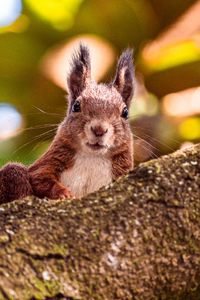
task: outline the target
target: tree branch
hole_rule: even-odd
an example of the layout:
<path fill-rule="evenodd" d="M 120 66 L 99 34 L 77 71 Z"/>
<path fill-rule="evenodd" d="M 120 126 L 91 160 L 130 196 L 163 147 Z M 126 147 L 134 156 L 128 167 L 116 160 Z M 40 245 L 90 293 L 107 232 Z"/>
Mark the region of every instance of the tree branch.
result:
<path fill-rule="evenodd" d="M 168 156 L 142 164 L 132 172 L 109 186 L 80 200 L 50 201 L 31 198 L 20 200 L 0 206 L 0 299 L 30 300 L 39 299 L 96 299 L 114 300 L 145 299 L 198 299 L 200 295 L 200 169 L 200 144 L 183 152 L 178 152 Z"/>

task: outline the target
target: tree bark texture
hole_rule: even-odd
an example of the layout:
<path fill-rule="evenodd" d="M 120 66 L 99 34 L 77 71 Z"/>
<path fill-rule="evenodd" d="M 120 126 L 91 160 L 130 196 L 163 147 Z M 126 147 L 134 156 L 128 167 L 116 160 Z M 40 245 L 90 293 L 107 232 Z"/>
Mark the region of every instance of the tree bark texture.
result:
<path fill-rule="evenodd" d="M 129 174 L 121 178 L 109 186 L 80 200 L 52 201 L 29 198 L 19 200 L 0 206 L 0 300 L 28 300 L 45 299 L 102 300 L 185 299 L 200 299 L 200 145 L 142 164 Z"/>

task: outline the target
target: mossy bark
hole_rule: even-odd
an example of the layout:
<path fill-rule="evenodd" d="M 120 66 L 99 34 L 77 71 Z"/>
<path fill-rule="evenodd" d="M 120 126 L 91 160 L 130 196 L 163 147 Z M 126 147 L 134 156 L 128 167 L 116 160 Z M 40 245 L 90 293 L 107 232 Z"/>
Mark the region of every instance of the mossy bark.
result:
<path fill-rule="evenodd" d="M 200 144 L 183 152 L 179 152 L 142 164 L 129 174 L 108 187 L 103 189 L 80 200 L 50 201 L 31 198 L 23 199 L 0 206 L 0 300 L 69 299 L 99 300 L 160 299 L 200 299 Z"/>

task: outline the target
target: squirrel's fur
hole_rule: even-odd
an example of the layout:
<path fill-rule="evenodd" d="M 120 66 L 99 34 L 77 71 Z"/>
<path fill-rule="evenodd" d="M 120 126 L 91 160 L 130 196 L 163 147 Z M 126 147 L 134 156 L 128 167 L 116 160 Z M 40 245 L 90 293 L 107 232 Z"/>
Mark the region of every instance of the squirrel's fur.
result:
<path fill-rule="evenodd" d="M 78 52 L 75 53 L 72 59 L 70 71 L 67 78 L 68 92 L 68 111 L 66 116 L 60 125 L 53 141 L 48 150 L 34 164 L 27 168 L 18 164 L 9 164 L 0 170 L 0 203 L 7 202 L 15 199 L 24 197 L 32 194 L 41 198 L 46 197 L 52 199 L 65 198 L 73 196 L 81 197 L 88 193 L 96 190 L 120 176 L 126 173 L 133 168 L 133 142 L 132 135 L 129 124 L 122 113 L 125 108 L 129 109 L 134 90 L 134 71 L 132 57 L 132 50 L 129 49 L 122 53 L 119 59 L 114 80 L 108 84 L 97 84 L 91 77 L 91 68 L 89 51 L 86 46 L 80 45 Z"/>

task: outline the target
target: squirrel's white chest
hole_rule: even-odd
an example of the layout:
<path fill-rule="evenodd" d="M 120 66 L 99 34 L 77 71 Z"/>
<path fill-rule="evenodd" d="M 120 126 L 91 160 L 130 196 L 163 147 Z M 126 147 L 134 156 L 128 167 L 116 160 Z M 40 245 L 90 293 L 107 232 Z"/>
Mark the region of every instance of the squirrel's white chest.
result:
<path fill-rule="evenodd" d="M 68 170 L 64 171 L 61 175 L 60 182 L 65 186 L 69 188 L 72 193 L 75 197 L 81 197 L 89 193 L 91 193 L 97 190 L 103 186 L 109 184 L 112 180 L 112 168 L 111 161 L 103 157 L 97 156 L 91 156 L 81 153 L 77 155 L 75 163 L 73 167 Z"/>

